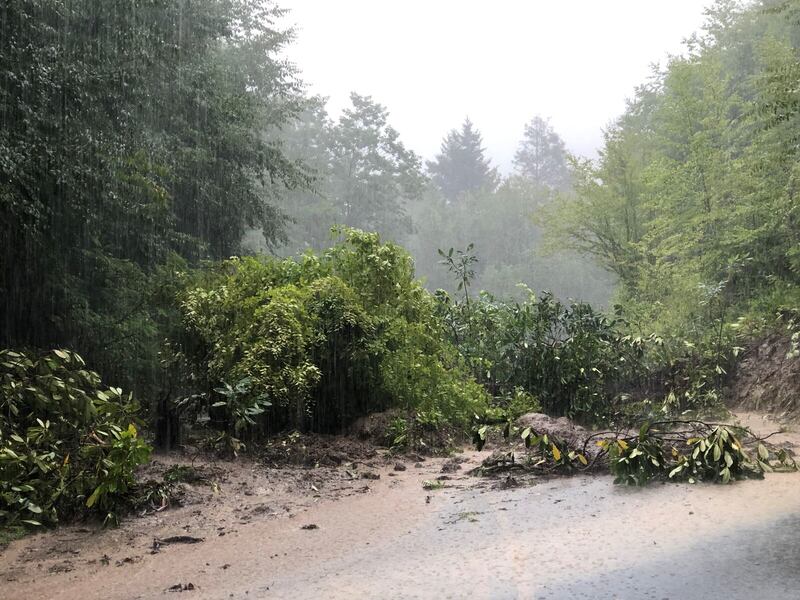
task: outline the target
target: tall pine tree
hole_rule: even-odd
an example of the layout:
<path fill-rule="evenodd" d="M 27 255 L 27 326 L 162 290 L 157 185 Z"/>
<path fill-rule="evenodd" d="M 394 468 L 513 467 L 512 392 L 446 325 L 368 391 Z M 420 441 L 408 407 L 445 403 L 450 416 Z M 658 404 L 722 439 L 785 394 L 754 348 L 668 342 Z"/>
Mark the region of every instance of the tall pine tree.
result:
<path fill-rule="evenodd" d="M 497 171 L 486 157 L 481 134 L 467 117 L 460 130 L 452 129 L 442 142 L 441 151 L 434 161 L 428 161 L 427 166 L 433 182 L 449 202 L 455 201 L 467 194 L 483 190 L 493 191 L 500 181 Z"/>

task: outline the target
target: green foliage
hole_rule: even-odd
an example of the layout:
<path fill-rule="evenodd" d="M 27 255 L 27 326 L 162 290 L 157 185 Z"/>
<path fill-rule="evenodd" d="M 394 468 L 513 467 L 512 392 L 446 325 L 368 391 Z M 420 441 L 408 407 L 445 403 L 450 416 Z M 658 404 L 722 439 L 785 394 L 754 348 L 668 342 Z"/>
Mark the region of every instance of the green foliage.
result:
<path fill-rule="evenodd" d="M 243 232 L 255 227 L 272 243 L 279 238 L 281 220 L 270 199 L 278 190 L 310 183 L 304 167 L 285 157 L 275 135 L 264 131 L 281 125 L 297 112 L 298 83 L 293 69 L 278 55 L 292 35 L 276 26 L 283 12 L 269 0 L 210 0 L 189 8 L 185 3 L 160 0 L 97 2 L 93 0 L 23 0 L 5 3 L 0 11 L 0 224 L 3 249 L 0 259 L 0 346 L 45 348 L 60 345 L 77 348 L 107 377 L 139 390 L 153 391 L 160 377 L 157 352 L 163 336 L 156 271 L 175 253 L 187 259 L 227 257 L 239 251 Z"/>
<path fill-rule="evenodd" d="M 584 466 L 588 465 L 588 460 L 584 454 L 574 449 L 569 448 L 565 442 L 552 435 L 539 434 L 529 427 L 522 431 L 521 436 L 526 448 L 531 449 L 538 453 L 538 462 L 535 458 L 527 457 L 534 467 L 544 465 L 550 468 L 567 469 L 580 465 Z"/>
<path fill-rule="evenodd" d="M 780 305 L 779 294 L 797 299 L 798 274 L 797 165 L 800 131 L 800 101 L 796 83 L 800 70 L 795 3 L 772 3 L 781 10 L 767 10 L 759 3 L 749 6 L 725 2 L 711 8 L 704 31 L 688 41 L 685 55 L 672 58 L 639 88 L 627 111 L 609 131 L 599 160 L 575 163 L 575 193 L 561 195 L 543 220 L 561 246 L 594 256 L 621 279 L 618 300 L 640 331 L 654 331 L 667 340 L 672 335 L 680 344 L 686 339 L 705 355 L 702 362 L 717 373 L 699 376 L 700 385 L 684 385 L 701 405 L 719 393 L 735 342 L 730 326 L 743 316 L 752 321 L 772 317 Z"/>
<path fill-rule="evenodd" d="M 797 465 L 785 450 L 777 450 L 771 460 L 771 453 L 763 443 L 758 442 L 755 456 L 751 457 L 745 450 L 739 436 L 750 434 L 746 429 L 735 432 L 733 428 L 721 425 L 710 426 L 697 422 L 688 422 L 699 426 L 704 433 L 686 438 L 680 433 L 668 429 L 658 430 L 646 423 L 641 428 L 637 438 L 606 439 L 597 443 L 608 453 L 609 467 L 615 478 L 615 483 L 641 486 L 656 478 L 683 480 L 693 483 L 700 481 L 707 481 L 726 484 L 742 478 L 763 477 L 763 473 L 778 470 L 797 470 Z M 659 425 L 684 425 L 686 421 L 663 422 Z"/>
<path fill-rule="evenodd" d="M 790 335 L 790 348 L 787 354 L 787 359 L 796 358 L 800 355 L 800 309 L 792 308 L 782 308 L 778 314 L 779 320 L 783 322 L 787 331 Z"/>
<path fill-rule="evenodd" d="M 411 221 L 408 212 L 408 205 L 420 199 L 425 181 L 419 157 L 402 143 L 398 133 L 390 124 L 388 110 L 370 97 L 352 93 L 350 97 L 351 105 L 344 109 L 340 118 L 333 122 L 326 111 L 326 98 L 313 97 L 306 100 L 299 118 L 283 128 L 281 133 L 287 155 L 302 160 L 314 170 L 315 178 L 313 189 L 295 189 L 283 194 L 278 202 L 292 220 L 287 229 L 287 240 L 281 251 L 291 254 L 309 249 L 321 251 L 331 244 L 330 228 L 338 224 L 379 233 L 384 239 L 399 240 L 411 231 Z"/>
<path fill-rule="evenodd" d="M 408 420 L 400 417 L 396 417 L 391 421 L 387 430 L 387 437 L 390 448 L 395 449 L 405 449 L 410 446 L 409 429 L 409 424 Z"/>
<path fill-rule="evenodd" d="M 518 174 L 539 186 L 552 190 L 563 190 L 569 187 L 570 175 L 566 148 L 564 142 L 544 118 L 536 116 L 525 126 L 523 139 L 514 157 L 514 165 Z"/>
<path fill-rule="evenodd" d="M 542 412 L 542 407 L 537 397 L 520 387 L 517 387 L 502 400 L 505 405 L 505 413 L 509 419 L 514 420 L 527 413 L 537 413 Z"/>
<path fill-rule="evenodd" d="M 457 202 L 448 202 L 432 188 L 421 201 L 409 205 L 409 213 L 414 225 L 414 232 L 402 240 L 414 257 L 418 274 L 425 279 L 428 290 L 444 289 L 457 295 L 457 282 L 442 266 L 436 249 L 453 247 L 463 249 L 472 242 L 480 260 L 471 267 L 475 274 L 471 287 L 473 291 L 485 290 L 499 297 L 522 300 L 527 296 L 520 283 L 551 292 L 560 299 L 579 298 L 599 307 L 606 306 L 613 291 L 614 277 L 592 261 L 571 252 L 550 252 L 538 217 L 554 200 L 556 192 L 545 184 L 521 175 L 511 175 L 494 190 L 468 193 Z"/>
<path fill-rule="evenodd" d="M 661 441 L 648 435 L 650 425 L 646 423 L 641 427 L 638 437 L 631 441 L 627 441 L 623 439 L 609 440 L 604 440 L 600 443 L 608 452 L 610 471 L 615 477 L 614 483 L 641 486 L 646 485 L 650 480 L 663 472 L 666 465 Z"/>
<path fill-rule="evenodd" d="M 677 453 L 677 465 L 669 471 L 669 478 L 685 478 L 691 482 L 707 480 L 717 482 L 728 483 L 732 480 L 755 476 L 761 477 L 764 471 L 772 471 L 767 461 L 768 453 L 763 445 L 759 445 L 757 458 L 753 460 L 745 452 L 742 444 L 731 429 L 719 425 L 713 429 L 709 435 L 699 438 L 691 438 L 686 442 L 689 447 L 687 456 Z"/>
<path fill-rule="evenodd" d="M 532 221 L 541 206 L 551 201 L 554 194 L 569 185 L 569 171 L 563 140 L 541 119 L 533 119 L 520 146 L 518 174 L 502 180 L 489 164 L 475 128 L 471 123 L 447 135 L 441 156 L 428 165 L 432 181 L 422 175 L 419 157 L 408 151 L 390 124 L 388 110 L 368 97 L 351 94 L 351 104 L 337 121 L 329 118 L 324 97 L 307 98 L 299 118 L 281 129 L 286 155 L 305 161 L 317 176 L 311 189 L 295 189 L 282 194 L 277 202 L 292 220 L 287 225 L 288 241 L 277 249 L 280 254 L 295 254 L 310 248 L 322 252 L 330 243 L 329 227 L 340 224 L 380 233 L 382 238 L 401 243 L 414 255 L 417 273 L 425 279 L 428 289 L 454 289 L 437 263 L 437 247 L 462 247 L 474 241 L 481 251 L 481 264 L 476 265 L 475 289 L 485 289 L 502 296 L 518 296 L 516 285 L 521 281 L 551 290 L 560 298 L 577 297 L 605 305 L 611 293 L 612 279 L 598 267 L 572 254 L 544 255 L 541 229 Z M 270 247 L 254 233 L 248 237 L 247 246 L 256 250 Z"/>
<path fill-rule="evenodd" d="M 215 388 L 214 391 L 225 398 L 221 401 L 213 402 L 211 408 L 224 407 L 232 419 L 234 432 L 239 433 L 247 427 L 256 424 L 256 418 L 265 412 L 267 408 L 271 406 L 271 402 L 267 398 L 267 394 L 263 393 L 256 395 L 251 394 L 252 379 L 246 377 L 242 379 L 233 387 L 223 381 L 223 387 Z"/>
<path fill-rule="evenodd" d="M 53 523 L 86 508 L 104 515 L 107 520 L 115 520 L 117 510 L 126 503 L 134 484 L 134 468 L 148 460 L 151 449 L 138 435 L 134 422 L 136 405 L 117 388 L 104 388 L 97 374 L 86 369 L 81 356 L 66 350 L 55 350 L 34 360 L 19 352 L 0 351 L 0 520 L 5 523 L 22 523 L 30 525 Z"/>
<path fill-rule="evenodd" d="M 448 326 L 446 330 L 465 358 L 477 381 L 482 382 L 495 397 L 504 398 L 535 399 L 538 407 L 551 415 L 577 417 L 587 420 L 606 419 L 613 413 L 621 381 L 635 381 L 642 366 L 645 340 L 624 335 L 623 324 L 595 312 L 589 305 L 577 303 L 566 306 L 546 293 L 538 297 L 531 293 L 525 302 L 501 302 L 485 294 L 476 302 L 453 302 L 448 295 L 442 293 L 438 296 L 443 317 Z"/>
<path fill-rule="evenodd" d="M 484 424 L 476 427 L 473 430 L 473 437 L 472 441 L 477 450 L 481 451 L 485 445 L 487 438 L 489 429 L 489 425 Z"/>
<path fill-rule="evenodd" d="M 482 136 L 467 117 L 459 130 L 453 129 L 447 135 L 442 142 L 440 154 L 434 160 L 426 163 L 433 182 L 447 201 L 451 202 L 462 201 L 467 194 L 482 191 L 491 191 L 498 185 L 499 177 L 496 169 L 491 166 L 489 159 L 485 157 Z"/>
<path fill-rule="evenodd" d="M 463 292 L 465 304 L 469 305 L 469 287 L 471 282 L 475 277 L 475 272 L 473 269 L 473 265 L 478 262 L 478 258 L 473 252 L 474 244 L 469 243 L 464 251 L 458 250 L 454 256 L 454 248 L 451 247 L 446 253 L 442 250 L 438 248 L 438 253 L 442 259 L 439 263 L 445 266 L 458 282 L 457 287 L 457 292 Z"/>
<path fill-rule="evenodd" d="M 399 246 L 381 243 L 378 235 L 345 229 L 342 241 L 321 255 L 308 254 L 298 261 L 247 258 L 227 260 L 201 284 L 183 291 L 181 305 L 185 327 L 179 346 L 200 386 L 216 391 L 188 398 L 199 414 L 208 411 L 212 424 L 232 436 L 257 436 L 285 426 L 322 431 L 341 431 L 359 416 L 389 408 L 398 408 L 464 426 L 485 403 L 485 391 L 467 375 L 457 350 L 444 340 L 434 300 L 414 279 L 412 261 Z"/>

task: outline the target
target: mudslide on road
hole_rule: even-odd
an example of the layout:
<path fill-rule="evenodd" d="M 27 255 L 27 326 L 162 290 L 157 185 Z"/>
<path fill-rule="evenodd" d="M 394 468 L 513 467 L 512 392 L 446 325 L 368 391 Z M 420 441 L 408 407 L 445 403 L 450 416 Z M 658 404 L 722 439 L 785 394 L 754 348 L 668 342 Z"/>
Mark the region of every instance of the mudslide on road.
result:
<path fill-rule="evenodd" d="M 762 481 L 743 481 L 732 485 L 656 483 L 642 490 L 614 486 L 608 475 L 542 480 L 531 486 L 501 490 L 456 473 L 441 489 L 425 491 L 421 484 L 441 472 L 441 460 L 388 477 L 388 468 L 366 493 L 315 504 L 293 517 L 254 522 L 232 534 L 189 545 L 167 546 L 151 556 L 143 548 L 119 549 L 141 557 L 128 564 L 86 564 L 70 573 L 23 571 L 3 586 L 3 598 L 152 598 L 170 594 L 170 587 L 182 584 L 190 598 L 509 598 L 570 599 L 574 598 L 669 599 L 709 598 L 778 600 L 796 598 L 800 583 L 800 473 L 770 474 Z M 1 559 L 7 566 L 47 538 L 40 536 L 17 542 Z M 739 419 L 761 433 L 776 428 L 758 415 L 746 414 Z M 781 443 L 797 443 L 797 433 L 774 436 Z M 472 464 L 483 455 L 467 453 Z M 106 542 L 100 534 L 96 539 L 101 548 Z"/>

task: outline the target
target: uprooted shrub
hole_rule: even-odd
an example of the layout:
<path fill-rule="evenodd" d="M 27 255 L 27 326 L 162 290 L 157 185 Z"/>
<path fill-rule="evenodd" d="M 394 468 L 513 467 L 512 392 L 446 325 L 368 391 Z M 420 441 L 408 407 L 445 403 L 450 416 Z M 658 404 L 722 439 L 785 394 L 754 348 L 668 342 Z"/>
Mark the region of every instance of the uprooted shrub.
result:
<path fill-rule="evenodd" d="M 300 259 L 240 258 L 228 260 L 180 295 L 184 332 L 174 346 L 192 370 L 190 379 L 202 390 L 187 401 L 195 415 L 205 418 L 239 448 L 242 440 L 286 428 L 339 433 L 360 416 L 392 408 L 416 412 L 441 414 L 444 421 L 464 425 L 486 405 L 486 392 L 468 375 L 458 351 L 445 340 L 433 297 L 414 279 L 413 263 L 409 255 L 397 245 L 381 243 L 378 235 L 347 229 L 341 241 L 322 255 L 308 254 Z"/>
<path fill-rule="evenodd" d="M 37 358 L 31 358 L 20 352 L 5 350 L 0 352 L 0 523 L 34 525 L 51 524 L 84 511 L 97 512 L 106 519 L 116 520 L 116 511 L 127 502 L 134 485 L 134 468 L 148 460 L 151 449 L 138 435 L 135 423 L 136 405 L 118 389 L 102 386 L 99 375 L 87 369 L 80 355 L 66 350 L 54 350 Z"/>
<path fill-rule="evenodd" d="M 615 477 L 614 484 L 621 484 L 642 486 L 647 484 L 653 478 L 664 472 L 666 461 L 664 454 L 663 443 L 660 439 L 648 435 L 649 425 L 645 423 L 640 430 L 638 437 L 626 440 L 621 438 L 602 440 L 597 444 L 607 452 L 609 460 L 609 469 Z"/>

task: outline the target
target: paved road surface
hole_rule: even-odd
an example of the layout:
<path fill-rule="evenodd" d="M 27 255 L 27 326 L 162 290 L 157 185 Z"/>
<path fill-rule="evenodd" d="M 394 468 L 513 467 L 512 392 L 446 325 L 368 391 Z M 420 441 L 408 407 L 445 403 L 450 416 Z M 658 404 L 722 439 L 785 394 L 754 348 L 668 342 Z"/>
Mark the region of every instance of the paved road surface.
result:
<path fill-rule="evenodd" d="M 263 577 L 260 585 L 247 585 L 249 598 L 530 598 L 554 600 L 588 598 L 619 599 L 790 600 L 800 598 L 800 478 L 795 475 L 771 475 L 767 482 L 753 481 L 727 486 L 666 484 L 640 490 L 616 488 L 607 477 L 556 480 L 527 488 L 498 491 L 439 491 L 431 515 L 407 532 L 384 539 L 373 537 L 368 544 L 342 545 L 340 557 L 321 561 L 308 560 L 280 573 Z M 328 524 L 320 523 L 319 543 L 330 543 L 325 531 Z"/>

